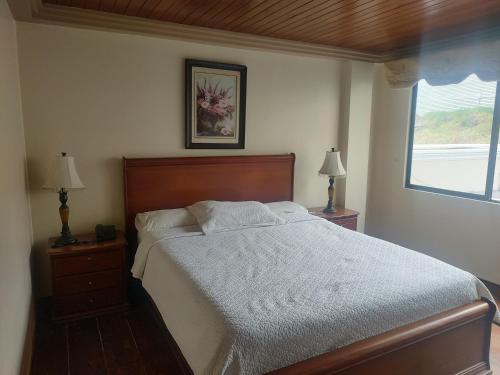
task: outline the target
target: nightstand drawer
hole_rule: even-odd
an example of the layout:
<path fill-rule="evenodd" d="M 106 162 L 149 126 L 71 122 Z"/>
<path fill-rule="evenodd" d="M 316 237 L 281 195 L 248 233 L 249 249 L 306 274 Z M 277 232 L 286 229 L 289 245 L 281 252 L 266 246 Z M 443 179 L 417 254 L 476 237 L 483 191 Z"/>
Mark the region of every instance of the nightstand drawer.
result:
<path fill-rule="evenodd" d="M 355 217 L 353 218 L 343 219 L 332 221 L 333 223 L 352 230 L 356 231 L 357 229 L 357 218 Z"/>
<path fill-rule="evenodd" d="M 75 276 L 68 276 L 55 279 L 53 287 L 54 295 L 59 296 L 73 294 L 121 286 L 122 280 L 122 270 L 119 269 L 115 270 L 105 271 L 93 273 L 87 273 Z"/>
<path fill-rule="evenodd" d="M 54 297 L 54 315 L 61 316 L 95 310 L 119 304 L 124 302 L 123 293 L 120 288 L 109 288 L 111 289 L 106 289 L 66 296 Z"/>
<path fill-rule="evenodd" d="M 127 280 L 126 261 L 127 243 L 123 231 L 116 231 L 116 239 L 107 241 L 95 242 L 95 233 L 77 236 L 79 242 L 59 248 L 51 248 L 47 251 L 51 261 L 53 301 L 52 312 L 52 319 L 56 322 L 62 322 L 96 316 L 106 313 L 126 310 L 128 306 L 127 301 Z M 49 239 L 49 245 L 53 244 L 56 239 Z"/>
<path fill-rule="evenodd" d="M 73 275 L 83 273 L 112 269 L 122 267 L 122 252 L 119 248 L 115 250 L 102 252 L 90 253 L 79 255 L 55 258 L 53 261 L 53 269 L 54 277 L 59 277 L 67 275 Z"/>

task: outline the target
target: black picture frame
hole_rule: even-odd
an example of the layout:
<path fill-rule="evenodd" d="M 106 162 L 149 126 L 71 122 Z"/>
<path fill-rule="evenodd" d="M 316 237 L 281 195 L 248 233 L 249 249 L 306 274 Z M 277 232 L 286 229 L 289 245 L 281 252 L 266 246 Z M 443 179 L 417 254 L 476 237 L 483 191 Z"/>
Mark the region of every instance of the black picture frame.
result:
<path fill-rule="evenodd" d="M 185 59 L 185 149 L 245 149 L 245 130 L 247 66 L 224 63 L 191 59 Z M 198 114 L 204 115 L 204 108 L 198 107 L 197 100 L 197 94 L 198 86 L 195 87 L 193 83 L 193 75 L 198 73 L 199 69 L 210 69 L 210 73 L 206 73 L 202 71 L 198 74 L 212 74 L 217 75 L 216 71 L 221 70 L 221 77 L 224 72 L 235 72 L 236 82 L 235 99 L 236 105 L 229 107 L 233 109 L 235 118 L 234 123 L 234 128 L 224 128 L 220 130 L 215 130 L 219 123 L 212 115 L 212 121 L 202 121 L 198 119 Z M 214 130 L 209 129 L 209 131 L 217 132 L 221 135 L 205 135 L 200 132 L 201 123 L 208 127 L 212 124 Z M 229 133 L 233 132 L 233 139 L 223 134 L 221 130 L 225 130 Z M 215 84 L 216 89 L 222 89 Z M 217 143 L 217 138 L 222 141 Z M 233 111 L 230 114 L 232 120 Z M 195 108 L 196 113 L 192 112 Z"/>

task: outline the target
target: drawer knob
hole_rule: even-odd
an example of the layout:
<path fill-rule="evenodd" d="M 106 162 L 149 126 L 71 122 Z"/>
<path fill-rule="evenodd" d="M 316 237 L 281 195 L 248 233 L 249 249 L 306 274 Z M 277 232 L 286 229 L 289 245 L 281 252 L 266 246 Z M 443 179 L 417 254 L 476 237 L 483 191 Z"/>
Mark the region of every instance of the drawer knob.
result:
<path fill-rule="evenodd" d="M 87 260 L 90 261 L 92 260 L 92 257 L 88 256 L 90 257 L 87 257 Z"/>
<path fill-rule="evenodd" d="M 93 284 L 92 280 L 91 282 L 90 280 L 88 283 L 89 286 L 92 286 Z"/>
<path fill-rule="evenodd" d="M 90 298 L 92 299 L 89 299 L 90 304 L 91 303 L 94 303 L 94 299 Z"/>

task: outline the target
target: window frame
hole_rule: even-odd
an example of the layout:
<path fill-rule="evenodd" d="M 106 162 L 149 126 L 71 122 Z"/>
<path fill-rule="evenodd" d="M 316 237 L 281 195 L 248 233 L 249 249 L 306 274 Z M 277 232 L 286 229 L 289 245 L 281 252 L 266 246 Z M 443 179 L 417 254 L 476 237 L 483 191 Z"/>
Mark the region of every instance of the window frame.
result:
<path fill-rule="evenodd" d="M 407 147 L 405 179 L 405 188 L 415 190 L 471 199 L 500 204 L 500 200 L 493 200 L 492 198 L 498 146 L 500 127 L 500 81 L 498 81 L 496 86 L 494 110 L 493 114 L 488 161 L 487 174 L 485 184 L 485 194 L 480 194 L 470 193 L 415 184 L 411 184 L 411 177 L 413 156 L 413 152 L 415 125 L 416 111 L 418 88 L 418 83 L 413 87 L 412 91 L 411 110 L 410 114 Z"/>

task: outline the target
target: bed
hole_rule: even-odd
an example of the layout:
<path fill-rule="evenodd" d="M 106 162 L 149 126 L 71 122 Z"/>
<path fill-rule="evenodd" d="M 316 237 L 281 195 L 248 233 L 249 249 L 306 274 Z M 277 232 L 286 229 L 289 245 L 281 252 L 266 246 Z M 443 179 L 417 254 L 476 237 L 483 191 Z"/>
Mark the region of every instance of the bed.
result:
<path fill-rule="evenodd" d="M 139 275 L 156 311 L 172 336 L 185 373 L 201 373 L 356 374 L 489 374 L 489 342 L 495 307 L 487 290 L 474 280 L 465 280 L 460 271 L 436 261 L 425 260 L 417 253 L 343 229 L 325 221 L 305 217 L 278 227 L 254 228 L 240 234 L 229 232 L 219 236 L 204 236 L 196 229 L 183 229 L 177 233 L 141 239 L 141 246 L 148 249 L 143 273 Z M 240 201 L 251 200 L 262 202 L 292 201 L 295 155 L 180 158 L 124 159 L 125 200 L 127 231 L 132 244 L 136 238 L 134 220 L 137 213 L 160 209 L 185 207 L 202 200 Z M 338 285 L 351 285 L 349 293 L 328 295 L 336 290 L 330 279 L 318 278 L 318 285 L 331 285 L 296 294 L 284 293 L 286 298 L 268 301 L 257 296 L 245 306 L 246 291 L 242 303 L 224 304 L 223 299 L 234 301 L 238 288 L 244 287 L 234 275 L 247 272 L 255 280 L 283 284 L 290 262 L 304 275 L 301 260 L 308 260 L 319 274 L 327 274 L 321 264 L 333 264 L 330 252 L 298 254 L 305 246 L 292 247 L 303 238 L 310 243 L 319 234 L 327 239 L 336 238 L 333 248 L 345 255 L 351 249 L 356 249 L 356 255 L 342 261 L 355 277 Z M 249 268 L 236 269 L 238 265 L 247 264 L 246 251 L 204 252 L 208 249 L 222 249 L 224 243 L 234 243 L 247 235 L 252 243 L 263 239 L 256 249 L 269 247 L 266 260 Z M 386 263 L 365 273 L 363 305 L 353 301 L 364 274 L 353 272 L 388 256 L 388 250 L 407 261 L 394 262 L 401 275 L 383 274 Z M 420 289 L 411 284 L 396 286 L 394 281 L 413 271 L 407 264 L 435 267 L 434 278 L 424 278 L 416 271 L 413 279 Z M 380 305 L 370 293 L 371 282 L 380 284 L 390 279 L 393 288 L 379 289 Z M 271 250 L 286 239 L 309 231 L 309 236 L 298 235 L 278 256 Z M 419 294 L 424 300 L 418 304 L 423 309 L 416 315 L 412 303 L 400 303 L 409 297 L 418 302 Z M 228 269 L 221 268 L 219 260 L 230 263 L 231 254 L 239 254 Z M 342 328 L 357 333 L 346 339 L 346 335 L 334 336 Z M 233 280 L 226 293 L 218 283 L 222 280 Z M 266 332 L 259 337 L 253 333 L 253 327 L 263 327 Z M 400 293 L 396 310 L 387 303 Z M 355 311 L 347 314 L 351 306 L 362 307 L 362 315 Z M 401 318 L 385 311 L 406 311 Z M 241 345 L 227 345 L 236 335 Z M 306 315 L 312 324 L 303 329 L 303 320 Z M 436 277 L 442 268 L 449 279 Z M 439 301 L 439 308 L 432 309 L 432 298 Z M 273 246 L 265 242 L 264 238 L 277 239 Z M 328 302 L 336 298 L 343 302 L 338 306 Z M 218 273 L 226 273 L 226 279 L 213 278 Z M 448 285 L 453 285 L 454 293 L 445 293 Z M 436 291 L 429 294 L 429 279 Z M 309 304 L 296 304 L 303 300 L 304 293 Z M 316 244 L 315 249 L 326 247 L 324 242 Z M 386 252 L 376 258 L 377 251 Z M 210 244 L 202 241 L 216 241 Z"/>

